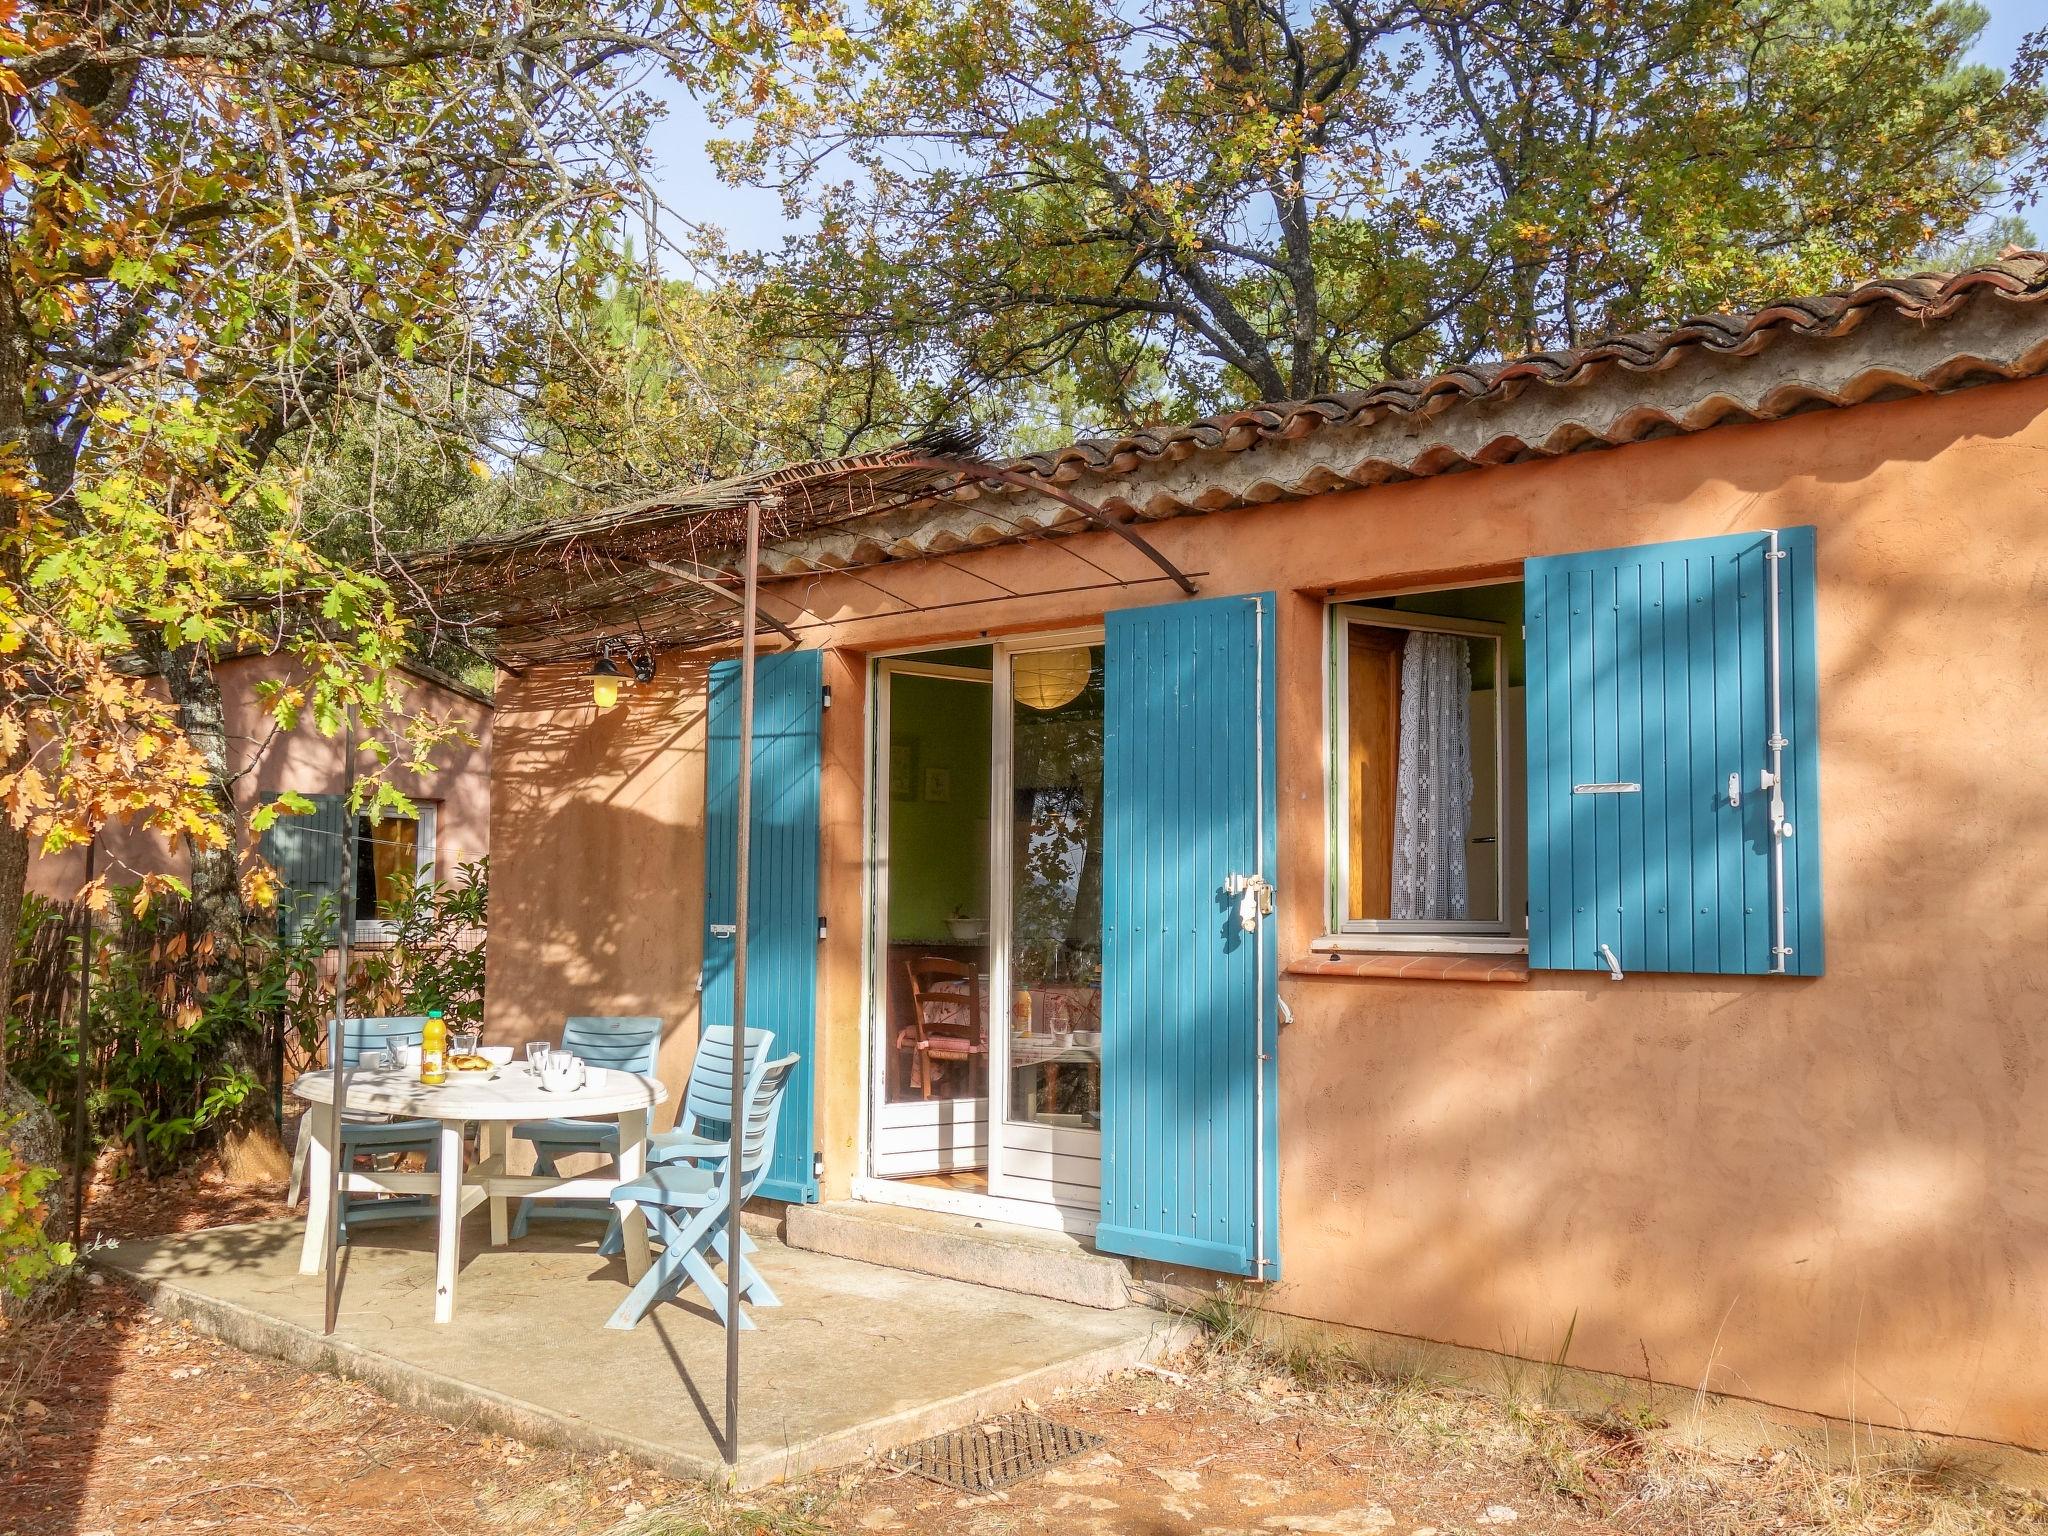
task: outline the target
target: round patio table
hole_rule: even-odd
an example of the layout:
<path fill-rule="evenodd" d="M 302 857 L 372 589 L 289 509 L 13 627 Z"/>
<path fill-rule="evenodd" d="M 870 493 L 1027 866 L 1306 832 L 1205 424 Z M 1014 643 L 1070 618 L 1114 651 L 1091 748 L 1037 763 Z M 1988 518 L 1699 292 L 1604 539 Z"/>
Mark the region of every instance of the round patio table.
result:
<path fill-rule="evenodd" d="M 436 1322 L 453 1319 L 462 1218 L 484 1201 L 491 1203 L 491 1245 L 500 1247 L 508 1238 L 508 1199 L 609 1200 L 612 1189 L 643 1174 L 650 1111 L 668 1097 L 658 1078 L 591 1066 L 585 1086 L 572 1092 L 545 1091 L 521 1061 L 484 1073 L 449 1072 L 443 1085 L 423 1085 L 415 1068 L 360 1068 L 344 1073 L 343 1112 L 438 1121 L 439 1170 L 425 1174 L 343 1168 L 340 1191 L 433 1194 L 437 1200 Z M 621 1126 L 617 1173 L 593 1176 L 513 1175 L 506 1169 L 513 1125 L 556 1117 L 615 1118 Z M 303 1275 L 322 1272 L 334 1151 L 340 1140 L 330 1070 L 301 1074 L 290 1090 L 309 1107 L 308 1213 L 300 1265 Z M 629 1203 L 621 1210 L 628 1280 L 637 1281 L 648 1267 L 647 1221 L 637 1206 Z M 481 1128 L 479 1161 L 465 1168 L 465 1124 L 474 1120 Z"/>

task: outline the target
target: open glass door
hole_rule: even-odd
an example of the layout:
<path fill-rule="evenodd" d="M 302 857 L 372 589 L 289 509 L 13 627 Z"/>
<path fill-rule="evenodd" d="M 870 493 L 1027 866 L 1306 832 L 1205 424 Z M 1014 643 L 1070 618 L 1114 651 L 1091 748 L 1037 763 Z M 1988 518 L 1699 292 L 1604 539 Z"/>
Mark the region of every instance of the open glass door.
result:
<path fill-rule="evenodd" d="M 992 717 L 989 647 L 881 663 L 879 668 L 877 825 L 878 921 L 871 1171 L 881 1178 L 922 1178 L 969 1190 L 986 1189 L 991 999 L 989 926 Z"/>
<path fill-rule="evenodd" d="M 994 906 L 1000 1008 L 996 1009 L 994 1112 L 990 1189 L 995 1196 L 1094 1211 L 1099 1203 L 1101 1140 L 1104 652 L 1099 638 L 1013 642 L 999 650 L 996 671 L 996 860 Z"/>

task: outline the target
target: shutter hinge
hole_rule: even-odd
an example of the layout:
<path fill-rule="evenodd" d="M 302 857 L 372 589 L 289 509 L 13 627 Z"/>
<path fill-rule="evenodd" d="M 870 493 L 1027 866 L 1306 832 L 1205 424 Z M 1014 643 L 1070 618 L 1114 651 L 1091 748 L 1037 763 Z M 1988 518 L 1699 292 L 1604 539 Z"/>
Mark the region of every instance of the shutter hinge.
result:
<path fill-rule="evenodd" d="M 826 684 L 821 687 L 822 701 L 822 708 L 828 710 L 832 703 L 832 685 Z"/>
<path fill-rule="evenodd" d="M 828 938 L 828 924 L 825 916 L 820 914 L 817 925 L 817 937 L 820 942 Z"/>

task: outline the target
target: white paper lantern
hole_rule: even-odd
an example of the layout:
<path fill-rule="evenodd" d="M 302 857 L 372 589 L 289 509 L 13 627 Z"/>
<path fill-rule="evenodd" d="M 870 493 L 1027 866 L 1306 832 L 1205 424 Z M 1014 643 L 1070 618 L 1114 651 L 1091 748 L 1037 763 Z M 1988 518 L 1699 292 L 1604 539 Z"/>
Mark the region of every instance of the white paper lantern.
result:
<path fill-rule="evenodd" d="M 1075 699 L 1087 685 L 1091 671 L 1090 650 L 1086 646 L 1062 649 L 1021 653 L 1013 659 L 1012 681 L 1014 697 L 1035 710 L 1047 711 L 1059 708 Z"/>

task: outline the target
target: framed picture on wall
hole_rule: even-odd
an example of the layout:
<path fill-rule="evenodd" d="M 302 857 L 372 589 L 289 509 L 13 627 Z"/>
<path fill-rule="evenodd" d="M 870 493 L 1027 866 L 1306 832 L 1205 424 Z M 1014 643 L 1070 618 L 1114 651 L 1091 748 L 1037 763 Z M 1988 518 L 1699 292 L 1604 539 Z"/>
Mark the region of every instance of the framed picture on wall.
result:
<path fill-rule="evenodd" d="M 899 738 L 892 743 L 889 755 L 890 798 L 894 801 L 908 801 L 917 798 L 921 781 L 921 737 Z"/>

